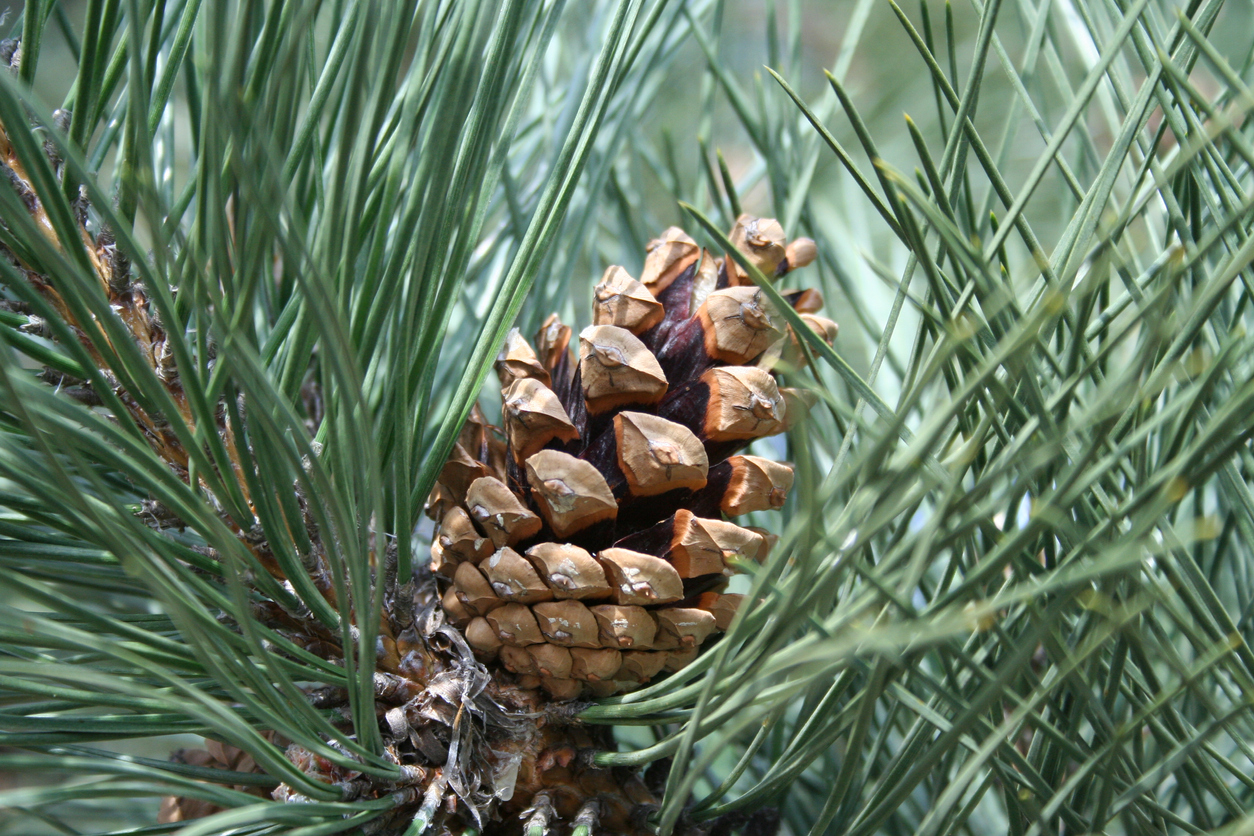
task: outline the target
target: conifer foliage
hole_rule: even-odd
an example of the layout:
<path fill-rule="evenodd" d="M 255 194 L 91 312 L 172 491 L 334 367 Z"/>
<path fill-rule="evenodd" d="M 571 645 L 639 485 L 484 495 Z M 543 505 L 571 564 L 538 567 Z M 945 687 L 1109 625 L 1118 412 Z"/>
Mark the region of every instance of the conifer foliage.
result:
<path fill-rule="evenodd" d="M 0 834 L 462 836 L 768 836 L 1247 832 L 1254 803 L 1254 453 L 1254 136 L 1250 8 L 1221 0 L 848 2 L 836 28 L 814 25 L 834 4 L 671 0 L 224 0 L 28 0 L 0 39 Z"/>

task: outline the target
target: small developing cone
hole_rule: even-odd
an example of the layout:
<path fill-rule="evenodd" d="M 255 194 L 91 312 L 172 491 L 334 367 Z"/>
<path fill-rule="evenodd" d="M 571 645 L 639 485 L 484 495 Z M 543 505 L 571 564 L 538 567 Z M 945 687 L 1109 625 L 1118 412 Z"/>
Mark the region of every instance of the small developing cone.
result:
<path fill-rule="evenodd" d="M 443 599 L 447 617 L 464 630 L 468 644 L 483 662 L 498 665 L 553 699 L 582 694 L 601 696 L 638 686 L 688 663 L 705 643 L 728 628 L 742 597 L 722 592 L 735 568 L 767 557 L 774 535 L 729 521 L 745 514 L 782 509 L 794 480 L 791 466 L 739 451 L 754 440 L 783 431 L 810 407 L 805 393 L 778 385 L 774 364 L 796 369 L 807 359 L 798 335 L 734 259 L 704 251 L 681 229 L 671 227 L 650 243 L 639 279 L 617 266 L 608 267 L 595 287 L 591 324 L 578 333 L 550 315 L 531 342 L 512 329 L 496 361 L 503 405 L 499 432 L 476 411 L 461 434 L 428 507 L 439 522 L 431 565 L 448 586 Z M 809 238 L 788 241 L 776 220 L 741 216 L 728 237 L 760 272 L 773 278 L 814 261 L 817 251 Z M 816 290 L 782 291 L 783 298 L 824 341 L 836 339 L 836 324 L 818 314 L 824 299 Z"/>

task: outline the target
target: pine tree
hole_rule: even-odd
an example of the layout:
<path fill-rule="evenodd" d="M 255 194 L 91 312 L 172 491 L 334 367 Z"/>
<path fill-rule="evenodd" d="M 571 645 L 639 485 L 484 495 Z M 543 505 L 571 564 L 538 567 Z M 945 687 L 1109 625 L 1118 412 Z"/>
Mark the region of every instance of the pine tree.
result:
<path fill-rule="evenodd" d="M 86 0 L 81 10 L 34 0 L 0 43 L 0 697 L 0 833 L 745 834 L 1244 832 L 1252 804 L 1251 751 L 1254 363 L 1251 359 L 1251 18 L 1214 0 L 1189 3 L 850 4 L 835 59 L 801 48 L 820 8 L 683 0 L 210 3 L 188 0 Z M 738 19 L 765 35 L 767 72 L 748 76 Z"/>

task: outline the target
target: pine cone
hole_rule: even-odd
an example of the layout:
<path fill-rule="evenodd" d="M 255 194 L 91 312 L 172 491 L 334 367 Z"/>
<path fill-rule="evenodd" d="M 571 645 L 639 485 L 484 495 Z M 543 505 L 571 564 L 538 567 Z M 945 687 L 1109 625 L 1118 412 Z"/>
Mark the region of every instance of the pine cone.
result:
<path fill-rule="evenodd" d="M 593 322 L 572 346 L 573 331 L 551 315 L 530 344 L 514 328 L 496 362 L 503 402 L 500 428 L 490 425 L 476 406 L 428 502 L 428 513 L 440 522 L 432 546 L 432 569 L 443 578 L 443 608 L 482 662 L 523 689 L 541 688 L 555 701 L 623 692 L 688 665 L 709 639 L 727 629 L 742 596 L 723 592 L 738 561 L 765 559 L 772 535 L 724 520 L 729 517 L 782 507 L 793 480 L 791 466 L 737 452 L 755 439 L 783 432 L 806 407 L 799 393 L 779 386 L 772 373 L 781 358 L 797 368 L 806 357 L 788 326 L 732 258 L 716 258 L 677 227 L 651 242 L 640 281 L 613 265 L 596 286 Z M 801 238 L 788 245 L 777 221 L 741 216 L 731 234 L 731 241 L 767 276 L 779 276 L 814 259 L 814 242 Z M 830 341 L 837 324 L 814 314 L 822 298 L 812 290 L 785 295 L 814 329 Z"/>

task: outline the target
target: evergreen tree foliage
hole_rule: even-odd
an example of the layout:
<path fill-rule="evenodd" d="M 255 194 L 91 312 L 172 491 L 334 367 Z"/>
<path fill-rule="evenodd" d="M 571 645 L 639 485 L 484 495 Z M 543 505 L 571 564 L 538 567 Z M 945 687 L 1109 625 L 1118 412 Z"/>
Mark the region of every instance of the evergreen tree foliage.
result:
<path fill-rule="evenodd" d="M 577 755 L 616 777 L 641 768 L 662 801 L 640 825 L 664 834 L 1245 833 L 1254 803 L 1254 453 L 1254 242 L 1251 12 L 1220 0 L 966 0 L 957 4 L 850 1 L 832 54 L 815 54 L 822 4 L 765 2 L 736 18 L 724 0 L 219 2 L 193 0 L 30 0 L 0 51 L 0 323 L 0 833 L 217 834 L 424 833 L 438 812 L 387 750 L 375 703 L 389 646 L 379 630 L 431 546 L 423 506 L 476 399 L 499 415 L 491 366 L 511 325 L 530 335 L 551 312 L 586 326 L 595 280 L 611 262 L 638 276 L 647 242 L 674 223 L 715 252 L 734 253 L 726 232 L 742 212 L 777 217 L 789 235 L 813 238 L 818 258 L 797 280 L 822 292 L 841 332 L 830 346 L 800 322 L 752 262 L 742 268 L 802 336 L 808 362 L 784 381 L 815 398 L 807 419 L 754 451 L 795 463 L 796 481 L 783 512 L 754 520 L 780 536 L 768 560 L 733 582 L 746 601 L 726 633 L 688 666 L 639 690 L 576 705 L 577 721 L 600 746 Z M 217 812 L 209 817 L 157 824 L 162 799 Z M 459 824 L 460 832 L 524 832 L 518 819 Z M 747 18 L 767 68 L 747 70 Z M 599 833 L 587 819 L 551 832 Z M 317 635 L 283 626 L 293 613 Z"/>

